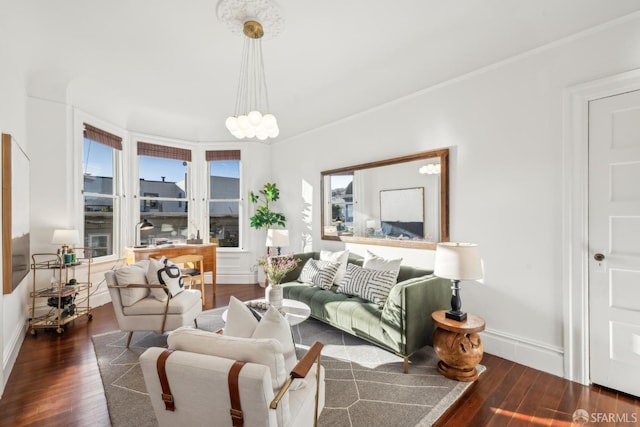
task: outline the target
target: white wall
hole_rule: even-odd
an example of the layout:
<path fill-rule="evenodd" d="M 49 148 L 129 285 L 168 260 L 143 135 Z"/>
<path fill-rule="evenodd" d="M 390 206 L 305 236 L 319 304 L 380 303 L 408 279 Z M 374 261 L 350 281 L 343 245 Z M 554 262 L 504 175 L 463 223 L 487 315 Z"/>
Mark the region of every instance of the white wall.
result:
<path fill-rule="evenodd" d="M 11 134 L 24 151 L 29 154 L 26 125 L 26 103 L 23 53 L 12 48 L 14 44 L 20 42 L 19 38 L 4 37 L 9 34 L 20 34 L 17 30 L 20 23 L 11 12 L 15 5 L 2 4 L 3 11 L 0 15 L 0 26 L 3 35 L 0 39 L 1 64 L 0 69 L 0 132 Z M 24 315 L 30 274 L 23 279 L 19 287 L 10 294 L 0 295 L 0 352 L 2 356 L 2 368 L 0 372 L 0 397 L 3 391 L 23 339 L 26 324 Z M 0 264 L 0 278 L 2 275 L 2 268 Z"/>
<path fill-rule="evenodd" d="M 487 329 L 484 335 L 485 351 L 558 375 L 563 375 L 562 284 L 561 260 L 562 196 L 561 190 L 562 170 L 561 147 L 563 135 L 563 88 L 640 67 L 640 21 L 636 19 L 592 31 L 503 62 L 431 89 L 291 139 L 273 144 L 273 178 L 282 188 L 282 198 L 289 201 L 286 214 L 296 222 L 289 225 L 294 242 L 301 242 L 296 236 L 306 236 L 307 249 L 339 249 L 340 243 L 320 241 L 320 171 L 450 146 L 450 174 L 451 239 L 479 243 L 485 266 L 485 283 L 463 283 L 463 309 L 486 318 Z M 388 256 L 402 256 L 407 264 L 432 268 L 433 252 L 371 246 L 371 251 Z M 314 218 L 313 227 L 301 219 L 306 210 Z M 349 249 L 362 253 L 367 247 L 350 244 Z"/>

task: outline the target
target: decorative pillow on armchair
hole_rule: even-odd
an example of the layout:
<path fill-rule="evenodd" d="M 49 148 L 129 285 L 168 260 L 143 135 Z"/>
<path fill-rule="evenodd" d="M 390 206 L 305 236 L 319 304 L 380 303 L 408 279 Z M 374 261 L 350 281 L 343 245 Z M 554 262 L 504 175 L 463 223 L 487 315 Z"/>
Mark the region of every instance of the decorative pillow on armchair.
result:
<path fill-rule="evenodd" d="M 141 284 L 147 284 L 146 272 L 148 265 L 148 261 L 144 260 L 144 263 L 140 262 L 122 267 L 115 271 L 115 275 L 118 285 Z M 123 307 L 128 307 L 145 298 L 149 295 L 149 288 L 132 288 L 124 289 L 125 288 L 119 290 Z"/>
<path fill-rule="evenodd" d="M 384 306 L 391 289 L 396 283 L 396 279 L 398 274 L 398 270 L 376 270 L 363 268 L 353 264 L 348 264 L 347 271 L 343 280 L 338 287 L 337 292 L 358 296 L 368 301 L 374 302 L 380 306 Z"/>
<path fill-rule="evenodd" d="M 147 279 L 149 284 L 163 284 L 167 286 L 172 297 L 183 291 L 183 283 L 181 275 L 180 268 L 163 256 L 160 260 L 150 259 L 149 266 L 147 272 Z M 152 296 L 161 301 L 165 302 L 168 296 L 163 288 L 151 288 L 150 290 Z"/>
<path fill-rule="evenodd" d="M 299 281 L 317 286 L 323 289 L 330 289 L 333 285 L 334 279 L 337 275 L 340 264 L 339 262 L 324 261 L 320 261 L 313 259 L 309 259 L 305 264 L 300 274 Z"/>

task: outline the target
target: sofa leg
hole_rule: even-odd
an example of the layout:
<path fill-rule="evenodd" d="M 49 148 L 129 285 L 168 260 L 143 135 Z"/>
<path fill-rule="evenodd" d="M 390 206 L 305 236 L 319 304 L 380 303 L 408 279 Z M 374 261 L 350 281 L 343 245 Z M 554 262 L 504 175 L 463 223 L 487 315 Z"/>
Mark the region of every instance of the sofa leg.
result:
<path fill-rule="evenodd" d="M 198 325 L 197 318 L 194 318 L 194 322 L 196 330 L 198 327 Z"/>
<path fill-rule="evenodd" d="M 131 340 L 132 340 L 133 331 L 130 331 L 128 335 L 127 341 L 126 348 L 129 348 Z"/>
<path fill-rule="evenodd" d="M 403 356 L 403 373 L 407 374 L 409 371 L 409 357 L 407 356 Z"/>

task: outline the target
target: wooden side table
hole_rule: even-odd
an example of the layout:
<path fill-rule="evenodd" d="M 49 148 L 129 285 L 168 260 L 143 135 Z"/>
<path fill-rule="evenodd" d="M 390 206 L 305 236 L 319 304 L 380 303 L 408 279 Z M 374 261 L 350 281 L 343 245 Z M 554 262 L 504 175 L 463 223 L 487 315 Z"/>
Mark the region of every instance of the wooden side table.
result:
<path fill-rule="evenodd" d="M 466 321 L 460 322 L 445 317 L 445 309 L 432 313 L 432 318 L 437 327 L 434 334 L 433 347 L 440 360 L 438 367 L 439 372 L 445 376 L 452 379 L 465 382 L 475 381 L 478 377 L 476 366 L 483 358 L 483 346 L 478 332 L 485 330 L 485 321 L 480 317 L 468 314 Z"/>

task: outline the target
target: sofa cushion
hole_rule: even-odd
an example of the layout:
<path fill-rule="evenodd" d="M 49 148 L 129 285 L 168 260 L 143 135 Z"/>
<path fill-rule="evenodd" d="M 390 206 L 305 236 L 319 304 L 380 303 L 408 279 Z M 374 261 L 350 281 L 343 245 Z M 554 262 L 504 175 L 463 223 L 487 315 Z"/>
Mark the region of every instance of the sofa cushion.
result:
<path fill-rule="evenodd" d="M 127 316 L 132 315 L 148 315 L 152 314 L 163 315 L 166 304 L 166 300 L 163 302 L 151 296 L 149 296 L 128 307 L 123 307 L 123 313 Z M 185 313 L 197 303 L 201 304 L 201 295 L 199 290 L 186 290 L 170 300 L 167 312 L 169 314 L 181 314 Z"/>
<path fill-rule="evenodd" d="M 115 270 L 115 276 L 118 285 L 141 284 L 147 284 L 146 273 L 148 265 L 148 260 L 144 263 L 139 262 L 135 264 L 125 266 Z M 130 288 L 128 289 L 119 289 L 122 305 L 126 307 L 133 305 L 149 295 L 149 288 Z"/>
<path fill-rule="evenodd" d="M 402 259 L 403 258 L 393 259 L 388 259 L 378 256 L 367 249 L 362 266 L 365 268 L 374 270 L 383 271 L 395 271 L 395 275 L 397 279 Z"/>
<path fill-rule="evenodd" d="M 372 301 L 380 306 L 383 306 L 389 294 L 390 289 L 396 284 L 397 270 L 384 270 L 380 271 L 366 268 L 362 268 L 350 263 L 347 267 L 347 272 L 343 280 L 338 287 L 337 292 L 358 296 L 368 301 Z"/>
<path fill-rule="evenodd" d="M 340 262 L 322 261 L 313 259 L 309 259 L 305 264 L 300 274 L 299 281 L 304 283 L 308 283 L 319 287 L 323 289 L 330 289 L 333 285 L 334 279 L 340 267 Z"/>
<path fill-rule="evenodd" d="M 320 253 L 320 260 L 323 261 L 339 262 L 340 264 L 338 271 L 335 277 L 333 283 L 338 286 L 339 284 L 346 273 L 346 268 L 350 252 L 349 250 L 346 250 L 335 252 L 328 251 L 323 249 Z"/>

